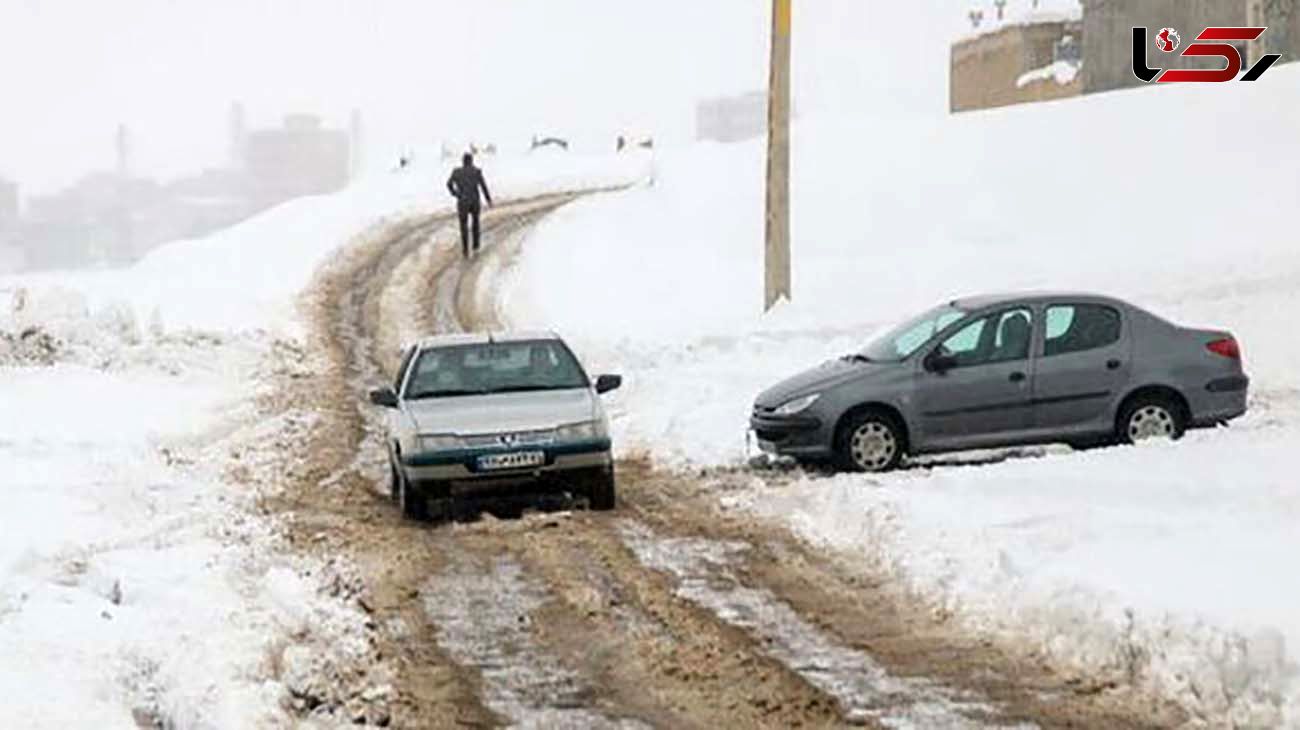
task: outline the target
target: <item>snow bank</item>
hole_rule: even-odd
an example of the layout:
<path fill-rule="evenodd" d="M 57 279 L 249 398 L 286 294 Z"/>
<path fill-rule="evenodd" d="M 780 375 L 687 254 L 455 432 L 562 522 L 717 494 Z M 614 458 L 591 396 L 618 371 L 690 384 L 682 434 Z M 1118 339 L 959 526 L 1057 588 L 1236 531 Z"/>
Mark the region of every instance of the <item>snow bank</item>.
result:
<path fill-rule="evenodd" d="M 1060 85 L 1066 85 L 1072 83 L 1081 71 L 1081 64 L 1070 61 L 1058 61 L 1046 66 L 1027 72 L 1018 78 L 1016 84 L 1019 89 L 1037 82 L 1051 80 Z"/>
<path fill-rule="evenodd" d="M 335 643 L 359 632 L 364 616 L 318 594 L 320 580 L 285 556 L 264 523 L 249 521 L 245 502 L 251 499 L 220 482 L 224 455 L 219 448 L 199 461 L 195 449 L 215 431 L 248 416 L 251 384 L 232 385 L 228 371 L 253 368 L 261 346 L 254 342 L 222 346 L 212 342 L 153 346 L 154 356 L 170 366 L 106 371 L 75 365 L 0 370 L 0 553 L 0 723 L 7 727 L 267 727 L 283 716 L 280 704 L 287 692 L 273 668 L 283 637 L 328 634 Z"/>
<path fill-rule="evenodd" d="M 1300 305 L 1300 249 L 1294 232 L 1300 153 L 1300 67 L 1281 67 L 1256 84 L 1149 89 L 959 116 L 810 113 L 794 130 L 793 214 L 794 302 L 762 317 L 762 142 L 728 146 L 703 145 L 661 158 L 654 184 L 585 201 L 554 216 L 535 231 L 500 297 L 519 326 L 553 326 L 570 338 L 597 370 L 626 372 L 628 384 L 612 398 L 618 447 L 671 464 L 738 463 L 746 457 L 744 430 L 753 395 L 775 380 L 861 345 L 876 329 L 933 303 L 981 291 L 1046 288 L 1094 290 L 1125 297 L 1180 322 L 1230 329 L 1242 339 L 1253 384 L 1252 413 L 1227 432 L 1202 433 L 1172 447 L 1077 454 L 1048 449 L 995 466 L 925 470 L 873 479 L 810 480 L 784 493 L 757 491 L 748 506 L 798 527 L 809 538 L 887 566 L 934 605 L 981 631 L 1033 640 L 1054 662 L 1166 692 L 1209 723 L 1300 726 L 1296 649 L 1300 644 L 1300 598 L 1289 557 L 1300 552 L 1290 513 L 1298 493 L 1290 458 L 1300 447 L 1300 342 L 1288 334 Z M 1207 154 L 1235 161 L 1208 174 Z"/>
<path fill-rule="evenodd" d="M 1076 454 L 1054 449 L 1022 450 L 1000 463 L 975 466 L 940 465 L 874 479 L 848 477 L 803 481 L 779 491 L 757 487 L 738 504 L 790 524 L 810 541 L 836 549 L 891 573 L 942 616 L 954 616 L 965 628 L 1031 647 L 1092 681 L 1134 684 L 1173 697 L 1202 720 L 1242 727 L 1294 726 L 1300 718 L 1300 685 L 1296 683 L 1294 650 L 1300 643 L 1300 585 L 1293 578 L 1292 556 L 1300 553 L 1300 537 L 1293 528 L 1300 509 L 1300 490 L 1291 467 L 1300 435 L 1296 427 L 1272 428 L 1259 420 L 1224 432 L 1193 433 L 1184 443 Z M 1287 418 L 1300 415 L 1293 404 Z"/>

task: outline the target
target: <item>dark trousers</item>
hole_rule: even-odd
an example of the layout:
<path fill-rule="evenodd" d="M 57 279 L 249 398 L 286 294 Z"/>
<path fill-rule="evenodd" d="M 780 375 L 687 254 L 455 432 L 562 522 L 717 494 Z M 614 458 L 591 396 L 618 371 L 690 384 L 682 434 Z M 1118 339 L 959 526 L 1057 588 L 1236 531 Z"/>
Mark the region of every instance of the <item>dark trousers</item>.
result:
<path fill-rule="evenodd" d="M 470 254 L 470 226 L 472 221 L 473 250 L 477 252 L 480 247 L 480 205 L 476 203 L 460 203 L 458 207 L 458 213 L 463 256 L 467 258 Z"/>

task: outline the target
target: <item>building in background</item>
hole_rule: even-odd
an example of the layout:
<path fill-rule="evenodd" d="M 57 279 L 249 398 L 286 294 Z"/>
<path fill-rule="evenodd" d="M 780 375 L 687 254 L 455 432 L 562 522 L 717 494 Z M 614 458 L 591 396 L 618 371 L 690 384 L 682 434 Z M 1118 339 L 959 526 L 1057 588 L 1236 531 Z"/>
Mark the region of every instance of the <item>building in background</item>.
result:
<path fill-rule="evenodd" d="M 1151 35 L 1151 65 L 1184 68 L 1223 68 L 1223 60 L 1216 58 L 1179 58 L 1174 54 L 1159 54 L 1154 45 L 1154 35 L 1163 27 L 1173 27 L 1181 33 L 1184 46 L 1189 43 L 1205 28 L 1211 26 L 1238 27 L 1247 25 L 1247 0 L 1083 0 L 1084 44 L 1084 57 L 1087 61 L 1083 74 L 1084 93 L 1094 93 L 1146 85 L 1132 73 L 1132 27 L 1147 27 Z M 1247 56 L 1245 44 L 1241 44 L 1242 56 Z"/>
<path fill-rule="evenodd" d="M 1281 64 L 1300 56 L 1300 0 L 1053 0 L 976 0 L 981 4 L 967 12 L 973 31 L 953 44 L 950 79 L 950 108 L 955 112 L 1145 86 L 1132 72 L 1132 28 L 1147 27 L 1150 35 L 1149 63 L 1168 68 L 1222 68 L 1222 59 L 1160 54 L 1154 46 L 1154 34 L 1166 26 L 1181 32 L 1184 48 L 1206 27 L 1268 26 L 1268 32 L 1257 42 L 1237 44 L 1247 66 L 1266 53 L 1282 53 Z"/>
<path fill-rule="evenodd" d="M 136 177 L 132 170 L 130 129 L 119 127 L 115 136 L 116 164 L 114 171 L 91 174 L 59 193 L 32 198 L 15 226 L 27 268 L 40 269 L 129 264 L 164 242 L 204 236 L 297 197 L 337 192 L 348 183 L 353 166 L 351 137 L 360 137 L 360 116 L 354 112 L 351 132 L 326 128 L 317 116 L 291 114 L 279 128 L 248 130 L 242 105 L 234 104 L 228 116 L 229 158 L 224 166 L 166 183 Z M 4 193 L 0 186 L 0 219 L 3 215 Z"/>
<path fill-rule="evenodd" d="M 702 101 L 696 107 L 697 140 L 730 143 L 764 136 L 767 131 L 767 92 L 757 91 L 737 96 L 715 98 Z"/>
<path fill-rule="evenodd" d="M 1080 69 L 1082 62 L 1083 23 L 1076 13 L 1042 12 L 1035 11 L 976 27 L 974 32 L 952 44 L 950 71 L 950 109 L 954 112 L 982 109 L 1075 96 L 1081 93 Z"/>
<path fill-rule="evenodd" d="M 244 144 L 243 163 L 248 187 L 246 191 L 254 210 L 262 210 L 298 197 L 330 193 L 342 189 L 348 182 L 351 165 L 349 132 L 325 128 L 317 116 L 298 114 L 286 117 L 281 128 L 251 131 Z"/>
<path fill-rule="evenodd" d="M 1283 55 L 1278 63 L 1286 63 L 1296 60 L 1300 53 L 1300 0 L 1249 0 L 1247 21 L 1250 26 L 1270 28 L 1259 40 L 1250 44 L 1249 55 L 1250 59 L 1257 59 L 1265 55 L 1275 53 Z"/>

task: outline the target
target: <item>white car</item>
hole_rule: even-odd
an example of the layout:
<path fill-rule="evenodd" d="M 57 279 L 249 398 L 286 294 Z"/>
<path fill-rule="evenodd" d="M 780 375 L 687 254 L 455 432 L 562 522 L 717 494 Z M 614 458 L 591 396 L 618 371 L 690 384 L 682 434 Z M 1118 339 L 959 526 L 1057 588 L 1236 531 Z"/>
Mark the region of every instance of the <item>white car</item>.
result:
<path fill-rule="evenodd" d="M 609 510 L 615 507 L 615 479 L 607 417 L 599 396 L 622 385 L 620 375 L 600 375 L 593 383 L 567 345 L 555 333 L 506 335 L 476 334 L 437 336 L 406 348 L 393 386 L 371 391 L 370 402 L 387 409 L 387 444 L 391 470 L 391 493 L 408 519 L 450 518 L 459 499 L 536 500 L 541 496 L 562 494 L 586 500 L 592 510 Z"/>

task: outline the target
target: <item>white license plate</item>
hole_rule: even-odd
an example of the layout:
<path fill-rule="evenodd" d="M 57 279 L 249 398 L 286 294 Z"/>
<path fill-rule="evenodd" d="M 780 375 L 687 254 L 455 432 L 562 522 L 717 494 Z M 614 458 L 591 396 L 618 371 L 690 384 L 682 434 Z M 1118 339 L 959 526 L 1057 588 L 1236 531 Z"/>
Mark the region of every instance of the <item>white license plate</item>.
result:
<path fill-rule="evenodd" d="M 540 466 L 545 463 L 545 453 L 540 451 L 529 451 L 500 454 L 485 455 L 478 458 L 477 463 L 479 469 L 488 471 L 526 468 Z"/>

